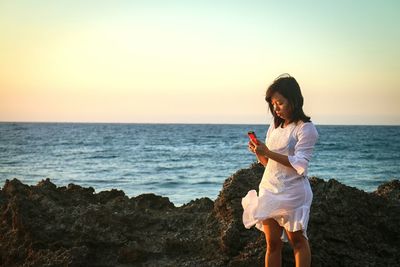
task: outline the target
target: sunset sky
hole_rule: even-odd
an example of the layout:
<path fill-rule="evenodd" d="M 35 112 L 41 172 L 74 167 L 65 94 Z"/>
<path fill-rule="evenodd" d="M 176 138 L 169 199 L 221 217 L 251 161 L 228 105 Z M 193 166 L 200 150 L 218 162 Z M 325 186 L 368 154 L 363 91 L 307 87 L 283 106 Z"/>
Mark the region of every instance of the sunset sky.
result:
<path fill-rule="evenodd" d="M 0 0 L 0 121 L 72 122 L 193 123 L 268 123 L 270 119 L 264 99 L 265 89 L 280 74 L 289 73 L 298 80 L 305 98 L 305 110 L 316 124 L 400 124 L 400 0 L 343 1 L 188 1 L 104 1 L 44 0 L 38 1 Z"/>

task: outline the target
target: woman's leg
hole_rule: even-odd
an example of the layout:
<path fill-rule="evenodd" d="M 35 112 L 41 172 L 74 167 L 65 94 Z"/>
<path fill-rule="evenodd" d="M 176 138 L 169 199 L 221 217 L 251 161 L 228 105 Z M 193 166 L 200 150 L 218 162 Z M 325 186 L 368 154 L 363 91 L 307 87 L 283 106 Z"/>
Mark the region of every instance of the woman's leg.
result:
<path fill-rule="evenodd" d="M 282 259 L 281 255 L 283 243 L 281 239 L 283 228 L 273 219 L 268 219 L 263 222 L 263 229 L 265 234 L 267 246 L 265 260 L 265 267 L 277 267 L 281 266 Z"/>
<path fill-rule="evenodd" d="M 286 231 L 289 240 L 294 252 L 296 267 L 309 267 L 311 264 L 311 253 L 308 241 L 303 235 L 301 229 L 300 231 L 292 232 Z"/>

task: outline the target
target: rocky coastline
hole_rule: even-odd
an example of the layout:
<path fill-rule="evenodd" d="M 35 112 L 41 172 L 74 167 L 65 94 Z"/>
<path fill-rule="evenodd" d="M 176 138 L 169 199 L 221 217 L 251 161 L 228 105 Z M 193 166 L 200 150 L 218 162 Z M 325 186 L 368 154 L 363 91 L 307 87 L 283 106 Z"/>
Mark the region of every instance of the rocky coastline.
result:
<path fill-rule="evenodd" d="M 71 184 L 65 187 L 57 187 L 48 178 L 33 186 L 28 186 L 15 179 L 6 181 L 0 192 L 1 221 L 0 226 L 0 266 L 264 266 L 265 243 L 264 234 L 254 228 L 249 230 L 243 227 L 241 219 L 242 214 L 241 199 L 251 189 L 257 189 L 264 168 L 257 163 L 248 168 L 240 170 L 226 180 L 217 199 L 213 201 L 207 198 L 197 199 L 177 208 L 167 198 L 151 194 L 145 194 L 130 198 L 118 189 L 96 193 L 93 189 Z M 368 193 L 342 184 L 334 180 L 324 181 L 312 176 L 310 180 L 314 196 L 308 230 L 312 255 L 312 266 L 400 266 L 400 180 L 394 180 L 380 185 L 375 192 Z M 294 266 L 292 250 L 286 243 L 283 250 L 283 266 Z"/>

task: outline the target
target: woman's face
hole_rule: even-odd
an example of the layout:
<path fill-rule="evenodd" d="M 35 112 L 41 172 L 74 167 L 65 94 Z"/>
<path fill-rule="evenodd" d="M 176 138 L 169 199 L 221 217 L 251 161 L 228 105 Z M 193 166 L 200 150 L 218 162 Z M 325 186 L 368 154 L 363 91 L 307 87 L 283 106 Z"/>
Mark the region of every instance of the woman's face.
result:
<path fill-rule="evenodd" d="M 289 103 L 289 101 L 279 93 L 277 92 L 276 92 L 272 95 L 271 99 L 271 103 L 273 106 L 275 112 L 278 116 L 286 121 L 290 120 L 291 116 L 291 109 Z"/>

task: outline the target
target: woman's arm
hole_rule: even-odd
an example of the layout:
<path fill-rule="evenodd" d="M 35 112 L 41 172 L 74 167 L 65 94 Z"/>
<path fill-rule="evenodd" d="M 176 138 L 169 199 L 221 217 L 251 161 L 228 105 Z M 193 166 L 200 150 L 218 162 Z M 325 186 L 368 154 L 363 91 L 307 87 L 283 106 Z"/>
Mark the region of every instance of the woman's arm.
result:
<path fill-rule="evenodd" d="M 259 162 L 260 163 L 264 166 L 266 166 L 268 162 L 268 158 L 261 155 L 256 154 L 256 156 Z"/>
<path fill-rule="evenodd" d="M 295 146 L 294 155 L 289 156 L 277 153 L 269 150 L 267 146 L 259 140 L 257 140 L 257 144 L 253 143 L 252 144 L 254 147 L 254 152 L 262 157 L 268 158 L 273 160 L 286 166 L 295 169 L 299 175 L 307 175 L 308 164 L 311 158 L 313 150 L 318 138 L 318 133 L 315 127 L 312 123 L 304 123 L 300 128 L 297 134 L 297 138 L 298 140 Z"/>
<path fill-rule="evenodd" d="M 268 148 L 264 143 L 257 139 L 257 141 L 258 145 L 251 141 L 254 148 L 254 151 L 256 155 L 259 160 L 264 166 L 263 161 L 268 162 L 268 159 L 271 159 L 275 161 L 288 167 L 293 167 L 289 161 L 288 156 L 271 151 Z"/>
<path fill-rule="evenodd" d="M 271 159 L 288 167 L 293 167 L 289 161 L 288 156 L 286 155 L 281 154 L 271 151 L 267 148 L 267 150 L 265 152 L 265 156 Z"/>

